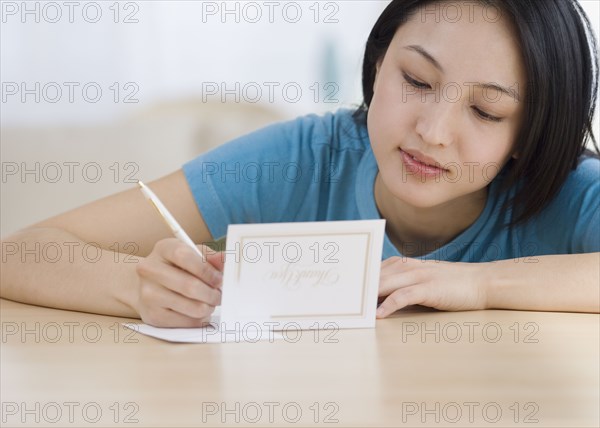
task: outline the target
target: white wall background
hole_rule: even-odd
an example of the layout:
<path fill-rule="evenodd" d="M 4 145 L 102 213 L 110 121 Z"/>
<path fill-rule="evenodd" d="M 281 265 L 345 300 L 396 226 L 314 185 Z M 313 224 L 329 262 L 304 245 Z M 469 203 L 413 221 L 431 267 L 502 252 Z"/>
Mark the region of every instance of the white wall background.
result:
<path fill-rule="evenodd" d="M 64 93 L 55 104 L 42 97 L 38 103 L 31 94 L 22 102 L 18 94 L 10 95 L 7 88 L 3 87 L 1 125 L 28 125 L 90 124 L 110 121 L 161 100 L 201 95 L 206 82 L 215 82 L 233 89 L 237 81 L 242 87 L 249 83 L 247 96 L 254 99 L 256 92 L 250 87 L 258 85 L 264 91 L 259 100 L 292 115 L 329 110 L 341 103 L 359 102 L 360 98 L 360 65 L 364 42 L 376 18 L 388 2 L 371 0 L 327 1 L 306 0 L 297 2 L 283 1 L 137 1 L 133 2 L 121 1 L 76 2 L 72 9 L 63 2 L 2 1 L 1 55 L 0 68 L 2 82 L 24 82 L 32 89 L 37 81 L 42 88 L 49 83 L 47 99 L 56 97 L 55 86 L 59 85 Z M 99 85 L 103 92 L 99 101 L 94 103 L 84 100 L 81 87 L 90 82 Z M 282 86 L 291 81 L 302 89 L 302 98 L 292 103 L 282 95 Z M 600 10 L 598 0 L 580 0 L 593 22 L 597 33 Z M 265 82 L 279 82 L 271 103 Z M 65 82 L 79 83 L 71 103 Z M 124 103 L 124 97 L 137 89 L 134 103 Z M 121 88 L 115 103 L 115 90 L 110 88 L 116 81 Z M 334 105 L 323 102 L 327 94 L 332 95 Z M 292 23 L 299 8 L 302 15 L 297 23 Z M 323 87 L 332 80 L 338 87 Z M 221 101 L 217 94 L 206 99 Z M 315 83 L 319 84 L 320 93 L 315 94 Z M 88 93 L 92 98 L 96 92 L 90 88 Z M 94 24 L 96 17 L 98 9 L 102 14 Z M 223 15 L 224 10 L 239 11 Z M 226 101 L 235 101 L 230 94 Z M 262 15 L 253 23 L 258 12 Z M 124 89 L 126 82 L 134 83 Z"/>
<path fill-rule="evenodd" d="M 201 151 L 255 129 L 271 121 L 327 111 L 360 102 L 361 61 L 366 37 L 388 1 L 364 0 L 330 1 L 119 1 L 69 1 L 0 1 L 0 80 L 3 86 L 0 107 L 0 151 L 2 166 L 0 232 L 2 236 L 32 223 L 133 185 L 123 180 L 128 162 L 135 162 L 138 170 L 134 178 L 148 181 L 173 171 Z M 4 176 L 4 165 L 32 166 L 79 162 L 74 182 L 40 180 L 33 174 Z M 249 112 L 242 91 L 239 105 L 230 93 L 223 104 L 221 89 L 213 96 L 205 92 L 211 81 L 230 89 L 247 87 L 246 100 L 259 100 Z M 100 164 L 105 176 L 98 182 L 82 179 L 81 166 L 91 162 Z M 598 0 L 580 0 L 599 34 L 600 7 Z M 35 89 L 36 82 L 41 90 L 22 99 L 22 89 Z M 119 180 L 113 180 L 115 164 L 121 173 Z M 95 87 L 103 91 L 95 103 Z M 595 133 L 600 136 L 596 116 Z M 83 88 L 87 83 L 88 90 L 84 98 Z M 282 92 L 286 84 L 290 92 Z M 68 88 L 73 88 L 72 100 Z"/>
<path fill-rule="evenodd" d="M 25 5 L 30 10 L 39 9 L 39 24 L 34 13 L 23 15 L 22 2 L 3 2 L 2 47 L 2 82 L 27 82 L 29 89 L 38 81 L 42 87 L 49 82 L 56 82 L 64 90 L 59 102 L 51 103 L 42 97 L 38 104 L 30 94 L 22 103 L 18 95 L 5 95 L 2 114 L 2 125 L 87 124 L 110 120 L 160 100 L 201 95 L 206 82 L 222 83 L 233 89 L 238 81 L 241 87 L 248 85 L 247 99 L 255 99 L 285 110 L 291 115 L 332 109 L 324 102 L 327 93 L 340 103 L 359 100 L 360 65 L 365 39 L 387 1 L 347 1 L 254 2 L 158 1 L 113 2 L 98 2 L 102 15 L 97 23 L 86 22 L 95 20 L 98 8 L 85 1 L 73 9 L 73 23 L 69 22 L 69 8 L 56 1 L 61 7 L 48 6 L 48 2 L 30 2 Z M 122 90 L 119 98 L 133 91 L 134 85 L 126 91 L 121 87 L 131 81 L 140 89 L 135 96 L 139 104 L 114 103 L 114 92 L 109 86 L 118 81 Z M 82 86 L 89 82 L 98 82 L 104 94 L 98 103 L 87 102 L 82 95 Z M 68 88 L 63 82 L 78 82 L 73 103 L 69 103 Z M 271 100 L 265 82 L 276 82 Z M 283 85 L 291 82 L 287 100 L 282 92 Z M 54 98 L 57 91 L 49 86 L 46 99 Z M 295 103 L 296 95 L 294 87 L 302 89 L 302 96 Z M 323 86 L 332 79 L 340 89 Z M 57 10 L 63 14 L 57 23 L 47 22 L 56 20 Z M 220 101 L 221 97 L 217 94 L 206 99 Z M 315 104 L 316 84 L 321 87 Z M 235 96 L 229 95 L 226 101 L 235 103 Z M 299 10 L 302 18 L 293 24 Z M 257 85 L 264 93 L 257 97 Z M 258 12 L 262 17 L 252 24 Z M 138 22 L 126 23 L 127 17 Z M 115 9 L 120 11 L 116 22 Z M 91 98 L 96 93 L 90 88 Z"/>

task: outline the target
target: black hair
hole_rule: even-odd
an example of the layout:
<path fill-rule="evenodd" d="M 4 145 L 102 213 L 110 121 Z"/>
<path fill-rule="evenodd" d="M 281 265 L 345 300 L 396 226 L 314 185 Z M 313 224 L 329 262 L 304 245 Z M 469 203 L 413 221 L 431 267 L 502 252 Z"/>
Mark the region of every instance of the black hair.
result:
<path fill-rule="evenodd" d="M 507 200 L 502 209 L 513 208 L 513 220 L 504 226 L 510 227 L 527 221 L 542 211 L 561 189 L 569 174 L 587 156 L 600 157 L 600 153 L 592 127 L 598 88 L 598 46 L 588 18 L 577 0 L 477 0 L 485 6 L 492 6 L 510 21 L 517 33 L 527 78 L 527 85 L 523 121 L 515 142 L 514 151 L 518 153 L 518 158 L 509 160 L 503 169 L 500 191 L 504 192 L 518 183 L 523 183 L 513 198 Z M 354 113 L 355 122 L 365 125 L 369 106 L 372 100 L 376 66 L 383 58 L 398 28 L 424 7 L 436 3 L 443 3 L 443 0 L 393 0 L 382 13 L 373 28 L 366 42 L 362 73 L 363 102 Z M 586 143 L 591 140 L 595 152 L 586 149 Z"/>

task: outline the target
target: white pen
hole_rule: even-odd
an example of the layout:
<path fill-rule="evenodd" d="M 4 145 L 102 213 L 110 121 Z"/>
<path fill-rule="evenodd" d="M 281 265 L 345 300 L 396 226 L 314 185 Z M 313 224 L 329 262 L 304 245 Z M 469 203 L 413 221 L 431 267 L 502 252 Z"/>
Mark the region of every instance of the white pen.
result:
<path fill-rule="evenodd" d="M 197 254 L 201 256 L 202 260 L 206 261 L 205 257 L 196 246 L 189 236 L 185 232 L 155 194 L 142 182 L 138 180 L 138 184 L 142 192 L 146 198 L 156 209 L 169 228 L 171 229 L 175 237 L 187 244 L 196 251 Z"/>

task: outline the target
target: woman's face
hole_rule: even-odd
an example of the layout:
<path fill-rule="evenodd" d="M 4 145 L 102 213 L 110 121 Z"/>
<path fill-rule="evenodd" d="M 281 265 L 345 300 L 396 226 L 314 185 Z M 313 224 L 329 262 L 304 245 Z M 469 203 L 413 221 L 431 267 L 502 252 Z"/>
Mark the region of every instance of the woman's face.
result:
<path fill-rule="evenodd" d="M 374 86 L 374 95 L 368 112 L 368 130 L 384 186 L 394 197 L 416 207 L 432 207 L 471 194 L 475 195 L 488 185 L 514 153 L 512 149 L 523 113 L 524 95 L 526 79 L 517 41 L 510 27 L 503 19 L 493 22 L 486 18 L 486 12 L 493 20 L 495 12 L 470 3 L 462 4 L 462 17 L 456 22 L 457 11 L 430 4 L 425 12 L 417 11 L 415 15 L 398 29 L 383 59 L 379 64 Z M 404 150 L 429 158 L 429 163 L 438 164 L 444 169 L 425 174 L 418 164 L 411 166 L 405 162 Z"/>

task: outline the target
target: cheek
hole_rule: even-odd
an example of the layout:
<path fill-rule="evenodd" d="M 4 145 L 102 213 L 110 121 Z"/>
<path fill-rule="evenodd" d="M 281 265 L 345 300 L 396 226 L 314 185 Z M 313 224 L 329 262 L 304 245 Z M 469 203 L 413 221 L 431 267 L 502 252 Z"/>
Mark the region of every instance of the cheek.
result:
<path fill-rule="evenodd" d="M 401 98 L 397 99 L 393 96 L 393 91 L 380 86 L 378 91 L 373 98 L 369 110 L 368 125 L 370 134 L 376 138 L 396 143 L 409 132 L 414 121 L 415 110 L 408 107 L 410 106 L 406 103 L 402 103 Z"/>
<path fill-rule="evenodd" d="M 461 129 L 457 132 L 457 139 L 460 143 L 457 148 L 457 153 L 460 159 L 467 161 L 480 162 L 499 162 L 505 159 L 510 153 L 515 137 L 513 124 L 509 122 L 491 123 L 482 122 L 478 119 L 470 118 Z"/>
<path fill-rule="evenodd" d="M 404 107 L 407 101 L 405 98 L 403 101 L 402 90 L 397 85 L 386 76 L 382 75 L 379 83 L 377 86 L 372 102 L 372 106 L 381 113 L 385 113 L 389 116 L 397 115 Z"/>
<path fill-rule="evenodd" d="M 475 139 L 467 142 L 463 140 L 463 145 L 461 143 L 459 157 L 461 166 L 464 170 L 463 172 L 471 174 L 475 172 L 476 182 L 487 182 L 499 173 L 507 159 L 509 147 L 505 140 L 496 138 L 492 139 L 488 137 L 479 141 Z"/>

